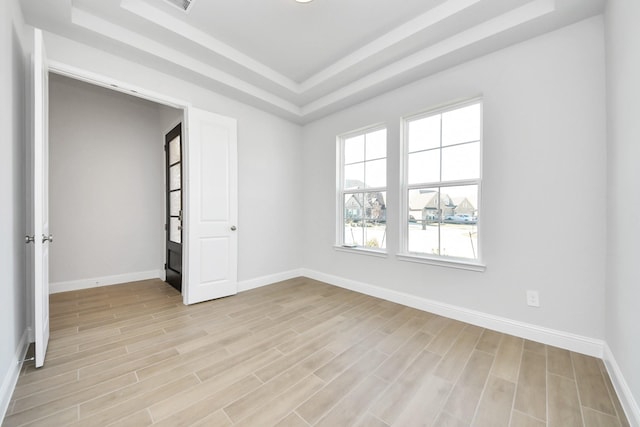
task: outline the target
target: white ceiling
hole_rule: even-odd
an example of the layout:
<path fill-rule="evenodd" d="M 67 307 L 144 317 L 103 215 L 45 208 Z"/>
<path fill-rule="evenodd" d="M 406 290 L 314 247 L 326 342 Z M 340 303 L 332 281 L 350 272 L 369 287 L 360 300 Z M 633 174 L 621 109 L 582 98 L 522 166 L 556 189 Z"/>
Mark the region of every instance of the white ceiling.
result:
<path fill-rule="evenodd" d="M 578 21 L 602 12 L 605 0 L 317 0 L 301 5 L 292 0 L 195 0 L 188 13 L 159 0 L 21 0 L 26 22 L 50 32 L 110 52 L 196 83 L 300 123 L 308 122 L 410 82 L 510 45 Z"/>

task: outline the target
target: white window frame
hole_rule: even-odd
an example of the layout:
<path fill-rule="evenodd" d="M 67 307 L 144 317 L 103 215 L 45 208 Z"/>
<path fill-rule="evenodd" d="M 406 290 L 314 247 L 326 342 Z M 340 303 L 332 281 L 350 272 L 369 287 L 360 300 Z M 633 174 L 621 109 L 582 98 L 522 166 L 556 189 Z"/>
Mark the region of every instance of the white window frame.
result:
<path fill-rule="evenodd" d="M 482 253 L 482 240 L 481 227 L 483 211 L 481 206 L 482 202 L 483 150 L 483 101 L 481 97 L 471 99 L 424 111 L 401 118 L 401 147 L 400 166 L 401 170 L 400 219 L 400 251 L 397 255 L 398 260 L 476 271 L 485 271 L 486 266 L 483 262 Z M 479 177 L 475 179 L 469 179 L 453 181 L 439 181 L 431 183 L 409 184 L 408 179 L 409 145 L 409 122 L 444 113 L 475 104 L 480 104 L 480 134 Z M 423 253 L 409 252 L 408 248 L 409 190 L 430 187 L 438 187 L 443 188 L 464 185 L 478 185 L 478 204 L 477 209 L 479 213 L 477 224 L 477 259 L 472 259 L 441 255 L 436 255 Z"/>
<path fill-rule="evenodd" d="M 348 246 L 344 244 L 344 195 L 347 194 L 367 192 L 385 192 L 388 198 L 388 169 L 389 163 L 388 129 L 385 123 L 379 123 L 336 136 L 336 238 L 334 248 L 339 251 L 357 253 L 380 257 L 387 257 L 388 246 L 385 243 L 385 248 L 374 248 L 363 246 Z M 386 143 L 386 157 L 387 181 L 385 187 L 374 187 L 356 190 L 344 190 L 344 144 L 345 140 L 362 135 L 375 132 L 383 129 L 386 133 L 385 145 Z M 388 231 L 387 223 L 384 224 Z M 388 205 L 385 209 L 388 211 Z"/>

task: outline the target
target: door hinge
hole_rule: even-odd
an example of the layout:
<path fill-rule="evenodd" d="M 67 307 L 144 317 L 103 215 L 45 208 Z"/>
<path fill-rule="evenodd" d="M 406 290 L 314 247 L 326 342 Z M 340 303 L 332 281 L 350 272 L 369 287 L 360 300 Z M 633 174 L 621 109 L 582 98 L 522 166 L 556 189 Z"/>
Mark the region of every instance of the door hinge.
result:
<path fill-rule="evenodd" d="M 167 265 L 165 262 L 164 267 L 165 271 L 167 269 Z"/>
<path fill-rule="evenodd" d="M 165 222 L 164 226 L 164 230 L 167 231 L 167 225 Z"/>

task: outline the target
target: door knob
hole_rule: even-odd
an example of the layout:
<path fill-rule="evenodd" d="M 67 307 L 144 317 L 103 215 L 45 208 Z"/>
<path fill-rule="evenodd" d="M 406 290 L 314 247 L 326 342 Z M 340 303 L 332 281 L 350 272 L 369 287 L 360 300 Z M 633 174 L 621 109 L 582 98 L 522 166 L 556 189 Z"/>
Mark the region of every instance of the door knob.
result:
<path fill-rule="evenodd" d="M 27 236 L 29 235 L 25 236 L 25 243 L 31 243 L 35 242 L 35 236 Z"/>
<path fill-rule="evenodd" d="M 237 227 L 236 229 L 236 226 L 232 226 L 230 227 L 231 231 L 236 231 Z"/>
<path fill-rule="evenodd" d="M 42 237 L 42 241 L 44 244 L 47 240 L 48 241 L 51 243 L 53 242 L 53 236 L 50 234 L 47 236 L 43 234 Z"/>

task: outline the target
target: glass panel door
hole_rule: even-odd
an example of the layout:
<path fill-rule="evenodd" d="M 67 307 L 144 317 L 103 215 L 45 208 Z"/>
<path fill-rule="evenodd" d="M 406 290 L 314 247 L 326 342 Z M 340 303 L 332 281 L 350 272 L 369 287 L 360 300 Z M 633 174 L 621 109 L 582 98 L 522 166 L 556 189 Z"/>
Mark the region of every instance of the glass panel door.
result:
<path fill-rule="evenodd" d="M 166 211 L 167 219 L 166 260 L 165 269 L 167 282 L 177 289 L 181 291 L 182 249 L 182 221 L 183 217 L 182 184 L 181 125 L 178 125 L 170 132 L 165 137 L 166 149 L 166 196 L 167 204 Z"/>
<path fill-rule="evenodd" d="M 170 218 L 169 223 L 169 235 L 170 241 L 177 243 L 181 243 L 182 232 L 182 210 L 181 187 L 181 160 L 180 143 L 181 137 L 179 134 L 169 142 L 168 147 L 169 169 L 169 214 Z"/>

